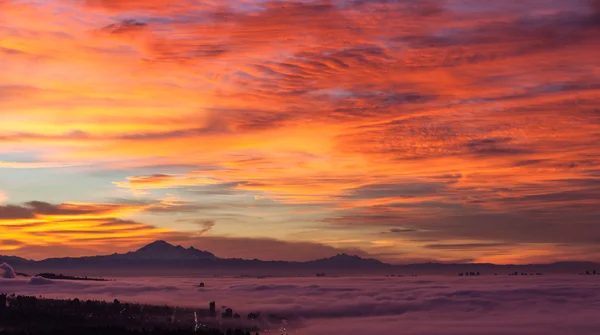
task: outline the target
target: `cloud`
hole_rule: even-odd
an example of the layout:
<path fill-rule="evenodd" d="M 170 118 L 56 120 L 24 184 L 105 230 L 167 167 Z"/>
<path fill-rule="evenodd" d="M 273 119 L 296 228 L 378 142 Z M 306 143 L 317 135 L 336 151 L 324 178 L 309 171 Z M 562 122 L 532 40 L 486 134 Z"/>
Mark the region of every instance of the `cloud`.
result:
<path fill-rule="evenodd" d="M 4 271 L 3 272 L 2 278 L 9 279 L 17 278 L 14 270 L 11 266 L 6 263 L 2 263 L 1 265 L 0 263 L 0 270 Z"/>
<path fill-rule="evenodd" d="M 289 317 L 288 331 L 300 334 L 330 334 L 332 329 L 355 334 L 395 334 L 400 327 L 405 334 L 438 334 L 442 328 L 445 334 L 544 334 L 576 332 L 580 334 L 593 334 L 600 324 L 594 316 L 596 312 L 594 303 L 598 298 L 593 278 L 576 276 L 568 277 L 546 275 L 529 278 L 485 275 L 473 279 L 441 276 L 409 278 L 388 277 L 330 278 L 299 277 L 293 278 L 195 278 L 119 278 L 115 281 L 93 282 L 54 281 L 52 285 L 30 285 L 27 279 L 2 280 L 2 292 L 50 297 L 113 300 L 199 308 L 207 308 L 210 301 L 229 307 L 243 315 L 252 312 L 259 312 L 263 315 L 273 314 Z M 261 327 L 278 328 L 279 324 L 264 323 Z M 196 288 L 200 280 L 207 286 L 201 289 Z"/>
<path fill-rule="evenodd" d="M 149 176 L 136 176 L 128 177 L 128 182 L 115 182 L 114 184 L 121 188 L 140 189 L 167 188 L 173 188 L 189 186 L 208 185 L 219 183 L 215 179 L 203 177 L 202 175 L 195 176 L 193 175 L 178 175 L 156 174 Z"/>
<path fill-rule="evenodd" d="M 434 196 L 443 192 L 447 189 L 448 183 L 426 181 L 410 180 L 406 181 L 391 181 L 385 184 L 371 184 L 348 190 L 348 198 L 356 200 L 359 199 L 382 199 L 389 198 L 393 199 L 412 198 L 417 198 L 427 196 Z"/>
<path fill-rule="evenodd" d="M 91 0 L 82 2 L 60 1 L 41 6 L 11 1 L 2 1 L 0 110 L 4 111 L 0 143 L 3 190 L 19 199 L 38 198 L 40 203 L 0 206 L 1 229 L 27 231 L 27 240 L 13 232 L 6 240 L 35 241 L 38 248 L 43 241 L 79 231 L 77 249 L 86 238 L 100 246 L 103 232 L 120 228 L 118 251 L 156 235 L 141 233 L 147 227 L 163 227 L 170 232 L 189 228 L 191 219 L 217 223 L 193 227 L 203 233 L 266 235 L 280 241 L 294 236 L 339 245 L 336 240 L 375 254 L 396 254 L 412 258 L 490 259 L 489 243 L 519 244 L 512 257 L 546 257 L 553 248 L 555 257 L 596 257 L 593 245 L 597 242 L 598 196 L 599 87 L 597 83 L 598 1 L 475 2 L 471 1 L 237 1 Z M 35 168 L 36 185 L 51 185 L 65 204 L 53 204 L 55 194 L 40 196 L 21 174 L 25 168 Z M 134 204 L 102 204 L 126 191 L 151 200 Z M 66 188 L 55 184 L 57 175 L 72 175 L 79 181 Z M 474 246 L 463 250 L 426 247 L 443 244 Z M 223 222 L 222 217 L 244 218 L 242 223 Z M 24 153 L 36 160 L 15 159 L 15 152 Z M 89 173 L 93 169 L 111 177 L 112 185 L 97 173 Z M 493 249 L 511 254 L 509 245 Z M 177 193 L 176 202 L 164 193 Z M 277 221 L 275 229 L 262 227 Z M 94 204 L 77 204 L 79 198 Z M 87 223 L 73 227 L 85 217 Z"/>
<path fill-rule="evenodd" d="M 128 19 L 120 22 L 108 25 L 102 29 L 105 32 L 112 34 L 129 34 L 137 32 L 146 28 L 148 24 L 132 19 Z"/>
<path fill-rule="evenodd" d="M 0 218 L 5 219 L 15 219 L 32 218 L 33 216 L 31 209 L 19 206 L 12 205 L 0 206 Z"/>
<path fill-rule="evenodd" d="M 128 210 L 125 206 L 114 204 L 87 204 L 83 203 L 73 204 L 68 203 L 57 205 L 39 201 L 30 201 L 21 206 L 13 205 L 0 206 L 0 220 L 13 219 L 27 219 L 34 218 L 38 215 L 57 216 L 70 216 L 87 215 L 100 216 L 118 212 L 120 210 Z"/>
<path fill-rule="evenodd" d="M 419 230 L 408 228 L 394 228 L 392 229 L 391 229 L 387 232 L 382 232 L 382 234 L 399 234 L 416 232 Z"/>
<path fill-rule="evenodd" d="M 102 250 L 112 253 L 107 249 L 106 240 L 110 238 L 112 246 L 115 250 L 140 241 L 150 241 L 170 230 L 130 220 L 119 219 L 119 217 L 143 210 L 143 207 L 128 206 L 119 204 L 93 203 L 63 204 L 59 205 L 36 201 L 32 201 L 22 205 L 12 205 L 0 206 L 0 233 L 7 242 L 0 245 L 0 250 L 33 258 L 46 258 L 50 255 L 57 256 L 61 254 L 65 256 L 91 255 Z M 69 250 L 65 253 L 60 251 L 65 248 Z"/>
<path fill-rule="evenodd" d="M 208 232 L 212 230 L 212 229 L 216 224 L 217 223 L 213 220 L 199 219 L 181 219 L 177 221 L 180 222 L 186 222 L 194 224 L 200 227 L 200 229 L 198 233 L 197 234 L 201 236 Z"/>
<path fill-rule="evenodd" d="M 186 1 L 177 1 L 174 3 L 163 0 L 142 1 L 136 0 L 127 0 L 123 1 L 117 0 L 88 0 L 84 3 L 91 8 L 107 10 L 111 12 L 148 12 L 169 13 L 171 5 L 174 12 L 178 12 L 185 8 Z"/>
<path fill-rule="evenodd" d="M 433 249 L 446 250 L 465 250 L 481 248 L 507 247 L 515 246 L 508 243 L 472 243 L 470 244 L 431 244 L 425 245 L 425 248 Z"/>
<path fill-rule="evenodd" d="M 298 241 L 296 242 L 265 238 L 252 238 L 217 236 L 207 236 L 217 224 L 215 220 L 198 218 L 199 214 L 193 214 L 190 218 L 171 220 L 175 223 L 193 225 L 192 229 L 179 231 L 119 218 L 130 214 L 143 211 L 149 213 L 193 213 L 213 208 L 211 206 L 169 202 L 122 201 L 109 204 L 55 204 L 33 201 L 21 206 L 14 205 L 0 206 L 0 230 L 6 242 L 0 244 L 0 250 L 28 258 L 41 259 L 51 257 L 71 257 L 132 251 L 135 245 L 143 245 L 157 239 L 164 239 L 177 244 L 191 245 L 204 250 L 208 250 L 223 258 L 239 258 L 269 260 L 293 260 L 304 261 L 333 256 L 340 253 L 347 253 L 368 256 L 367 252 L 354 248 L 338 248 L 318 243 Z M 107 244 L 106 239 L 110 239 L 111 243 Z"/>
<path fill-rule="evenodd" d="M 85 163 L 69 162 L 41 162 L 0 162 L 0 168 L 11 169 L 42 169 L 61 168 L 77 166 L 86 165 Z"/>
<path fill-rule="evenodd" d="M 42 285 L 50 285 L 54 283 L 55 282 L 51 280 L 46 278 L 35 276 L 37 277 L 32 277 L 29 281 L 29 285 L 39 286 Z"/>
<path fill-rule="evenodd" d="M 23 242 L 17 240 L 5 239 L 4 240 L 0 240 L 0 245 L 11 246 L 18 246 L 23 244 Z"/>

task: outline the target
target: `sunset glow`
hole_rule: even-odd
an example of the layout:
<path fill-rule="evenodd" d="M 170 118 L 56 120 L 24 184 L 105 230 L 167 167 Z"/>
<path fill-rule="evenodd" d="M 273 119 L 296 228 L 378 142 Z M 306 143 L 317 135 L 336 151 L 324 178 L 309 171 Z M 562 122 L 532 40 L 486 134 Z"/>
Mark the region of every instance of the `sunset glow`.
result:
<path fill-rule="evenodd" d="M 600 41 L 600 2 L 594 0 L 544 1 L 409 0 L 401 1 L 319 0 L 277 1 L 251 0 L 0 0 L 0 253 L 37 259 L 69 255 L 88 255 L 126 251 L 157 239 L 208 249 L 220 256 L 253 258 L 265 255 L 260 243 L 269 243 L 274 259 L 312 259 L 346 251 L 394 263 L 431 260 L 518 263 L 600 259 Z"/>

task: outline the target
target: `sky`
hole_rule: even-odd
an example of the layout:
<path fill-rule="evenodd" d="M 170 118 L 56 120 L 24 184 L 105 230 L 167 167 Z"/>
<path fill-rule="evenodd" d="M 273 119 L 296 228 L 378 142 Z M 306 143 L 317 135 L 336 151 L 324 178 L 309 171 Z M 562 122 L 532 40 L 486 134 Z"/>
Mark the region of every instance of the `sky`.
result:
<path fill-rule="evenodd" d="M 0 253 L 36 259 L 126 252 L 157 239 L 206 249 L 222 257 L 305 260 L 346 252 L 394 263 L 426 261 L 520 263 L 600 259 L 600 47 L 600 2 L 596 0 L 493 1 L 489 0 L 297 0 L 0 0 Z"/>

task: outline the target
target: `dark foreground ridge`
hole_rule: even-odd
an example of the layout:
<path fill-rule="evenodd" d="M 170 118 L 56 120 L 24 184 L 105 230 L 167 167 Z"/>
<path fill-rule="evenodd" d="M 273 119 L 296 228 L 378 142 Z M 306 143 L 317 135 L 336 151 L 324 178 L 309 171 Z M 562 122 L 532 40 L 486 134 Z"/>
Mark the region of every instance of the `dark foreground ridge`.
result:
<path fill-rule="evenodd" d="M 160 334 L 183 335 L 187 334 L 206 335 L 253 335 L 258 334 L 258 329 L 250 324 L 239 322 L 230 324 L 219 322 L 211 316 L 211 310 L 182 308 L 173 307 L 122 303 L 117 300 L 110 302 L 73 299 L 72 300 L 45 299 L 28 296 L 9 296 L 2 294 L 0 298 L 0 335 L 33 335 L 44 334 L 48 335 L 93 334 Z"/>
<path fill-rule="evenodd" d="M 102 326 L 90 327 L 80 327 L 76 326 L 74 327 L 45 330 L 37 330 L 33 332 L 29 331 L 22 331 L 0 330 L 0 335 L 85 335 L 142 335 L 146 334 L 151 335 L 206 335 L 245 335 L 250 333 L 245 333 L 239 329 L 226 331 L 225 333 L 216 329 L 194 331 L 182 329 L 172 330 L 157 328 L 150 330 L 134 330 L 121 327 Z"/>
<path fill-rule="evenodd" d="M 47 273 L 41 273 L 36 275 L 36 277 L 42 277 L 47 279 L 60 280 L 65 280 L 86 281 L 109 281 L 111 280 L 100 278 L 94 278 L 82 277 L 70 276 L 61 274 Z"/>

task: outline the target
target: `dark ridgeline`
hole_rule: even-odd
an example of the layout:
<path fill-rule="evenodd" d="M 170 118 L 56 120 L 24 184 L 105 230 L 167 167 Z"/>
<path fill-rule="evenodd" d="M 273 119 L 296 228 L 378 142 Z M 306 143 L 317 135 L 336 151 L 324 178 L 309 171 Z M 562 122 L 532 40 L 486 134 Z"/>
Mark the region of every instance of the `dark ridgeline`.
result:
<path fill-rule="evenodd" d="M 97 326 L 95 327 L 74 327 L 66 329 L 54 330 L 40 330 L 33 332 L 22 331 L 18 332 L 7 330 L 6 329 L 0 330 L 0 335 L 85 335 L 167 335 L 252 335 L 252 333 L 248 331 L 245 332 L 239 329 L 228 329 L 224 332 L 216 329 L 206 330 L 196 330 L 198 331 L 181 329 L 175 330 L 168 330 L 157 328 L 149 330 L 132 330 L 124 328 L 107 326 Z"/>
<path fill-rule="evenodd" d="M 480 276 L 480 272 L 462 272 L 457 275 L 459 276 Z M 544 274 L 540 272 L 534 273 L 536 274 L 532 273 L 529 274 L 525 272 L 520 273 L 521 276 L 528 276 L 526 275 L 535 276 L 533 275 L 540 276 Z M 513 272 L 508 274 L 510 276 L 519 276 L 519 273 L 517 272 Z M 499 275 L 497 274 L 499 273 L 494 273 L 495 276 Z M 590 274 L 588 270 L 586 274 Z M 594 269 L 594 273 L 595 275 L 595 271 Z"/>
<path fill-rule="evenodd" d="M 109 281 L 109 280 L 101 278 L 88 278 L 87 276 L 83 277 L 69 276 L 61 274 L 47 273 L 42 273 L 35 275 L 38 277 L 42 277 L 47 279 L 58 280 L 70 280 L 91 281 Z"/>
<path fill-rule="evenodd" d="M 249 276 L 261 276 L 285 273 L 318 273 L 323 274 L 327 271 L 337 275 L 347 273 L 377 273 L 391 269 L 395 266 L 373 259 L 368 259 L 353 255 L 341 254 L 326 258 L 303 262 L 285 261 L 264 261 L 256 259 L 220 258 L 207 251 L 199 250 L 193 247 L 185 248 L 179 245 L 175 246 L 163 241 L 156 241 L 137 250 L 125 253 L 74 258 L 52 258 L 36 261 L 13 256 L 6 256 L 0 255 L 0 262 L 6 262 L 12 266 L 32 272 L 47 272 L 47 268 L 57 272 L 77 274 L 81 277 L 65 278 L 51 274 L 43 276 L 53 279 L 70 279 L 85 280 L 81 275 L 96 276 L 109 274 L 118 276 L 128 274 L 162 275 L 166 273 L 181 273 L 181 271 L 195 271 L 200 268 L 205 272 L 214 272 L 214 274 L 236 274 L 243 273 Z"/>
<path fill-rule="evenodd" d="M 164 241 L 155 241 L 135 251 L 125 253 L 75 258 L 53 258 L 37 261 L 29 260 L 14 256 L 0 256 L 0 263 L 5 262 L 16 268 L 23 269 L 30 273 L 52 270 L 79 274 L 80 278 L 66 276 L 62 278 L 48 277 L 53 279 L 94 280 L 80 275 L 96 276 L 109 274 L 118 276 L 131 274 L 160 275 L 167 273 L 180 273 L 184 271 L 195 271 L 201 267 L 203 273 L 229 275 L 242 273 L 250 277 L 260 277 L 285 274 L 317 275 L 317 277 L 360 274 L 386 274 L 393 273 L 397 276 L 412 276 L 432 274 L 442 274 L 453 275 L 463 270 L 463 276 L 471 276 L 471 273 L 505 273 L 534 275 L 538 273 L 562 273 L 579 274 L 584 269 L 594 269 L 600 265 L 592 262 L 557 262 L 548 264 L 502 265 L 486 263 L 461 264 L 428 262 L 413 264 L 395 265 L 382 262 L 378 260 L 343 254 L 317 260 L 300 262 L 288 261 L 265 261 L 254 259 L 221 258 L 207 251 L 172 245 Z"/>
<path fill-rule="evenodd" d="M 540 272 L 533 273 L 521 272 L 519 275 L 519 272 L 513 272 L 508 274 L 510 276 L 535 276 L 540 276 L 544 274 Z"/>
<path fill-rule="evenodd" d="M 231 323 L 232 327 L 224 332 L 228 325 L 219 326 L 218 320 L 210 318 L 215 305 L 212 301 L 209 310 L 123 303 L 116 299 L 112 302 L 96 301 L 45 299 L 28 296 L 20 296 L 0 294 L 0 335 L 34 335 L 108 334 L 161 334 L 184 335 L 188 334 L 205 335 L 222 335 L 226 334 L 243 335 L 257 334 L 257 328 L 246 321 L 251 326 L 244 326 L 238 321 Z M 199 328 L 195 321 L 195 315 L 209 318 L 202 321 Z M 241 318 L 239 314 L 234 314 L 230 308 L 226 312 L 229 318 Z"/>

